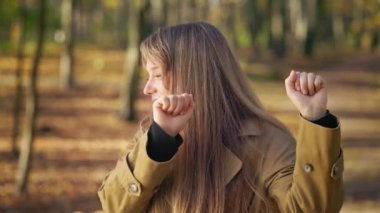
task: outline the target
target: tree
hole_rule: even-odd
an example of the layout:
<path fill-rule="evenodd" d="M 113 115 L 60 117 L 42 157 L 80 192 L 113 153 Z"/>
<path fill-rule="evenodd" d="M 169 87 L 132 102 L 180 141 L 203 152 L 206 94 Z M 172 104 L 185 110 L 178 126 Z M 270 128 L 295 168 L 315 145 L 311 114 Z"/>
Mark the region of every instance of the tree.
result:
<path fill-rule="evenodd" d="M 75 27 L 74 26 L 74 13 L 75 5 L 74 0 L 63 0 L 61 7 L 61 20 L 64 33 L 65 37 L 64 42 L 64 46 L 63 50 L 61 54 L 60 63 L 60 83 L 61 87 L 65 89 L 73 87 L 74 81 L 74 37 L 75 33 L 74 32 Z"/>
<path fill-rule="evenodd" d="M 292 51 L 294 54 L 298 54 L 301 52 L 302 42 L 305 39 L 306 35 L 307 23 L 302 12 L 303 10 L 302 1 L 300 0 L 289 0 L 288 8 L 289 12 L 289 17 L 290 29 L 289 34 L 291 34 L 289 37 L 289 43 L 291 43 Z"/>
<path fill-rule="evenodd" d="M 332 25 L 332 29 L 334 44 L 339 46 L 344 40 L 344 12 L 339 7 L 343 3 L 340 1 L 331 1 L 331 7 Z"/>
<path fill-rule="evenodd" d="M 289 0 L 289 6 L 288 4 L 290 23 L 290 42 L 293 47 L 293 51 L 297 54 L 301 54 L 308 56 L 312 56 L 313 52 L 314 44 L 316 36 L 317 8 L 317 0 L 304 1 L 300 0 Z"/>
<path fill-rule="evenodd" d="M 22 92 L 22 83 L 21 74 L 24 62 L 24 57 L 25 35 L 25 25 L 24 23 L 26 14 L 25 1 L 23 0 L 19 0 L 19 10 L 18 23 L 20 31 L 19 33 L 17 51 L 17 61 L 15 73 L 16 81 L 16 93 L 14 99 L 14 108 L 13 115 L 14 123 L 13 121 L 12 140 L 12 149 L 11 151 L 14 156 L 17 157 L 19 153 L 17 146 L 17 142 L 19 133 L 20 119 L 21 104 Z"/>
<path fill-rule="evenodd" d="M 273 1 L 269 1 L 270 5 L 271 12 L 270 21 L 270 27 L 271 31 L 270 36 L 270 45 L 276 56 L 281 57 L 285 56 L 286 48 L 286 29 L 285 25 L 286 23 L 285 2 L 283 1 L 279 1 L 271 0 Z"/>
<path fill-rule="evenodd" d="M 164 25 L 165 18 L 164 9 L 164 1 L 150 0 L 151 8 L 151 21 L 153 25 L 154 28 L 157 28 Z"/>
<path fill-rule="evenodd" d="M 243 48 L 251 46 L 252 35 L 249 29 L 249 22 L 250 16 L 248 15 L 248 11 L 244 9 L 250 5 L 245 1 L 237 0 L 235 0 L 235 4 L 230 7 L 232 11 L 231 12 L 231 26 L 233 30 L 233 43 L 239 48 Z"/>
<path fill-rule="evenodd" d="M 127 44 L 126 37 L 127 39 L 126 34 L 125 23 L 126 23 L 128 18 L 127 17 L 128 12 L 127 11 L 128 8 L 127 1 L 123 0 L 120 0 L 118 3 L 118 8 L 117 21 L 116 25 L 118 33 L 118 39 L 119 47 L 124 49 Z M 157 2 L 159 2 L 158 0 Z"/>
<path fill-rule="evenodd" d="M 37 45 L 34 56 L 32 68 L 27 82 L 26 89 L 26 103 L 25 122 L 25 126 L 23 134 L 20 157 L 19 160 L 19 166 L 17 175 L 16 180 L 16 195 L 20 195 L 25 193 L 27 186 L 29 174 L 30 167 L 32 158 L 32 149 L 36 119 L 37 109 L 38 104 L 37 81 L 39 65 L 42 52 L 44 37 L 45 25 L 46 5 L 45 0 L 39 0 L 39 13 L 37 37 Z"/>
<path fill-rule="evenodd" d="M 167 11 L 166 12 L 166 24 L 169 25 L 174 25 L 179 24 L 179 23 L 181 19 L 180 8 L 180 1 L 178 0 L 165 0 L 166 2 Z"/>
<path fill-rule="evenodd" d="M 304 55 L 310 57 L 313 55 L 317 31 L 317 22 L 318 22 L 317 18 L 318 14 L 320 7 L 321 0 L 308 0 L 306 3 L 306 8 L 307 26 L 306 37 L 304 43 L 304 52 L 303 50 Z"/>
<path fill-rule="evenodd" d="M 380 32 L 377 28 L 375 29 L 374 29 L 372 33 L 371 44 L 371 51 L 374 52 L 379 44 L 379 33 L 380 35 L 379 31 Z"/>
<path fill-rule="evenodd" d="M 195 14 L 195 20 L 199 20 L 206 19 L 208 18 L 209 8 L 209 1 L 197 0 L 191 0 L 192 7 L 194 10 L 195 11 L 190 11 Z"/>
<path fill-rule="evenodd" d="M 138 79 L 139 63 L 139 51 L 138 47 L 141 40 L 141 33 L 142 29 L 140 27 L 142 12 L 147 2 L 145 1 L 138 1 L 130 0 L 128 6 L 129 4 L 128 13 L 128 44 L 125 57 L 123 71 L 123 80 L 120 95 L 121 104 L 120 115 L 122 119 L 131 121 L 135 119 L 136 114 L 134 105 L 136 98 L 138 85 L 139 85 Z"/>

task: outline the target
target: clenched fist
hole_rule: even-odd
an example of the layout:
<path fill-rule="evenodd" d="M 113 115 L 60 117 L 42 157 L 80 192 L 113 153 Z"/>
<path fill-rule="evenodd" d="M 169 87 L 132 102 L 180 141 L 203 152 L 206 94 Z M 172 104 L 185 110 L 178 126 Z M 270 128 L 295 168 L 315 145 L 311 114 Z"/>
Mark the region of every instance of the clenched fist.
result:
<path fill-rule="evenodd" d="M 171 95 L 163 96 L 159 98 L 153 102 L 153 119 L 165 132 L 173 137 L 175 137 L 180 131 L 184 129 L 188 121 L 191 117 L 193 112 L 194 106 L 193 95 L 185 93 L 180 95 Z"/>
<path fill-rule="evenodd" d="M 324 83 L 323 79 L 318 75 L 311 73 L 291 71 L 290 75 L 286 78 L 285 83 L 286 91 L 288 96 L 292 102 L 297 108 L 303 117 L 310 121 L 319 119 L 325 115 L 327 108 L 327 92 Z"/>

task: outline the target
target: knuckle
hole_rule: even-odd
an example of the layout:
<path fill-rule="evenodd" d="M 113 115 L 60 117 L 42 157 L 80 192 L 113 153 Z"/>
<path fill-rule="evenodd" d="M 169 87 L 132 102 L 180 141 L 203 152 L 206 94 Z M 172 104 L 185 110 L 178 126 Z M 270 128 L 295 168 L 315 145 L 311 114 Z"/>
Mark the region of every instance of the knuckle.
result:
<path fill-rule="evenodd" d="M 164 98 L 163 101 L 164 104 L 169 105 L 170 103 L 170 99 L 168 98 Z"/>
<path fill-rule="evenodd" d="M 174 110 L 176 104 L 172 102 L 169 106 L 170 111 L 171 110 Z"/>
<path fill-rule="evenodd" d="M 175 96 L 173 95 L 169 95 L 168 97 L 170 100 L 171 101 L 175 100 Z"/>

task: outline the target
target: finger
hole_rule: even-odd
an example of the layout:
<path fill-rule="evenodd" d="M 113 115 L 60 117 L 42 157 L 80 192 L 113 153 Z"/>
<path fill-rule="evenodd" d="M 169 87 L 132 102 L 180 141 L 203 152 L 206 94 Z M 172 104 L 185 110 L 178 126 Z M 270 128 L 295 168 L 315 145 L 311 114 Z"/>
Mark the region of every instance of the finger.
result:
<path fill-rule="evenodd" d="M 315 89 L 316 87 L 316 92 L 318 92 L 322 87 L 323 89 L 323 81 L 321 77 L 322 76 L 317 75 L 314 81 Z"/>
<path fill-rule="evenodd" d="M 301 90 L 300 83 L 300 72 L 296 72 L 296 78 L 295 87 L 296 91 L 300 91 Z"/>
<path fill-rule="evenodd" d="M 162 97 L 156 100 L 153 104 L 153 106 L 159 108 L 163 110 L 165 110 L 169 107 L 170 103 L 168 97 L 164 96 L 165 97 Z"/>
<path fill-rule="evenodd" d="M 185 93 L 181 96 L 183 96 L 183 106 L 181 111 L 180 114 L 181 115 L 185 114 L 185 112 L 189 109 L 189 105 L 191 100 L 191 96 L 189 94 Z"/>
<path fill-rule="evenodd" d="M 179 95 L 181 96 L 177 96 L 177 104 L 174 110 L 173 111 L 172 115 L 176 116 L 177 115 L 183 110 L 184 103 L 184 99 L 183 95 Z"/>
<path fill-rule="evenodd" d="M 178 98 L 176 95 L 171 95 L 167 98 L 169 98 L 170 104 L 169 108 L 165 111 L 168 113 L 172 113 L 176 107 L 177 106 Z"/>
<path fill-rule="evenodd" d="M 307 76 L 307 81 L 308 93 L 311 97 L 312 96 L 315 94 L 315 85 L 314 87 L 315 74 L 313 73 L 308 73 Z"/>
<path fill-rule="evenodd" d="M 295 90 L 295 84 L 297 77 L 297 76 L 294 70 L 292 70 L 289 75 L 285 80 L 286 88 L 288 89 Z"/>
<path fill-rule="evenodd" d="M 166 111 L 170 106 L 171 102 L 170 104 L 170 100 L 169 97 L 165 96 L 163 99 L 162 110 Z"/>
<path fill-rule="evenodd" d="M 296 72 L 293 70 L 292 69 L 289 75 L 286 79 L 285 81 L 290 85 L 290 84 L 294 84 L 296 82 L 297 76 Z"/>
<path fill-rule="evenodd" d="M 306 95 L 308 94 L 307 79 L 307 73 L 303 72 L 300 75 L 300 85 L 302 94 Z"/>

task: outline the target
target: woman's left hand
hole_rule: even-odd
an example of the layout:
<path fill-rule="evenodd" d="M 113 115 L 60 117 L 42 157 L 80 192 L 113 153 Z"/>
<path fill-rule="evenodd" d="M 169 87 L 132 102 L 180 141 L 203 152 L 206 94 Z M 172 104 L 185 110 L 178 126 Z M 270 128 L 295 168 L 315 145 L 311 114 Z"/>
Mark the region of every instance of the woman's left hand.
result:
<path fill-rule="evenodd" d="M 292 70 L 289 76 L 286 78 L 285 83 L 286 91 L 288 96 L 292 102 L 297 108 L 303 117 L 311 121 L 316 120 L 322 117 L 326 114 L 327 106 L 327 93 L 323 79 L 318 75 L 313 74 L 315 73 L 297 72 Z"/>

